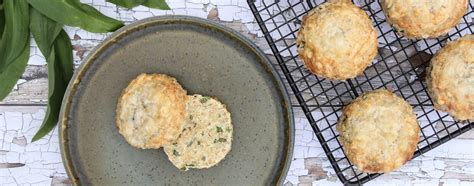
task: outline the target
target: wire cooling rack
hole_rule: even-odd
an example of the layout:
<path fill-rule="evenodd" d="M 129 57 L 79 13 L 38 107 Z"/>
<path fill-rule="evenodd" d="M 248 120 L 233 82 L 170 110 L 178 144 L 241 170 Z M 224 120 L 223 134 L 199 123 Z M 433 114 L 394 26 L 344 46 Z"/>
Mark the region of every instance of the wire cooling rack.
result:
<path fill-rule="evenodd" d="M 464 35 L 473 33 L 474 27 L 474 3 L 470 1 L 468 11 L 460 23 L 445 36 L 437 39 L 415 40 L 409 40 L 397 34 L 387 22 L 378 0 L 361 0 L 353 2 L 364 10 L 370 17 L 378 33 L 379 48 L 377 57 L 364 73 L 356 78 L 345 81 L 332 81 L 313 75 L 305 68 L 296 51 L 295 39 L 303 16 L 311 9 L 325 2 L 321 0 L 288 0 L 264 1 L 248 0 L 249 5 L 287 81 L 324 150 L 330 162 L 341 182 L 345 184 L 362 184 L 371 180 L 381 174 L 366 174 L 359 171 L 347 158 L 338 139 L 338 134 L 335 128 L 336 123 L 341 114 L 342 108 L 362 93 L 384 87 L 391 90 L 409 102 L 413 107 L 420 122 L 421 136 L 414 158 L 473 128 L 474 122 L 470 121 L 462 122 L 456 122 L 446 113 L 434 110 L 432 101 L 428 95 L 425 83 L 425 69 L 432 55 L 449 41 L 454 40 Z"/>

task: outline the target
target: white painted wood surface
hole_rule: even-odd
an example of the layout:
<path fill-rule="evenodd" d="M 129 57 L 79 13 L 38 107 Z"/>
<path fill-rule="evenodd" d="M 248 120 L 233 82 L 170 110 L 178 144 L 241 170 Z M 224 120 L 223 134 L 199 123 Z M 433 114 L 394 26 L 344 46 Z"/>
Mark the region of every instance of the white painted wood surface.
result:
<path fill-rule="evenodd" d="M 0 103 L 0 185 L 65 185 L 69 184 L 61 159 L 58 141 L 57 129 L 50 135 L 34 143 L 30 143 L 32 137 L 41 124 L 45 110 L 44 104 L 47 100 L 47 72 L 44 59 L 34 43 L 31 47 L 31 57 L 27 71 L 22 77 L 18 84 L 8 98 Z M 366 185 L 474 185 L 474 131 L 471 130 L 455 139 L 411 161 L 399 170 L 375 179 Z M 81 0 L 92 5 L 107 15 L 124 21 L 128 23 L 148 17 L 168 14 L 185 15 L 191 15 L 214 20 L 237 30 L 256 42 L 259 47 L 272 58 L 271 52 L 262 35 L 245 0 L 206 0 L 168 1 L 173 10 L 168 11 L 154 10 L 141 6 L 131 10 L 120 8 L 103 0 Z M 287 185 L 297 184 L 306 185 L 341 185 L 336 175 L 300 109 L 296 108 L 295 113 L 296 126 L 294 155 L 286 181 Z M 104 39 L 108 34 L 94 34 L 75 28 L 68 27 L 67 31 L 71 38 L 74 46 L 74 58 L 76 66 L 80 64 L 81 59 L 87 55 L 89 51 Z"/>

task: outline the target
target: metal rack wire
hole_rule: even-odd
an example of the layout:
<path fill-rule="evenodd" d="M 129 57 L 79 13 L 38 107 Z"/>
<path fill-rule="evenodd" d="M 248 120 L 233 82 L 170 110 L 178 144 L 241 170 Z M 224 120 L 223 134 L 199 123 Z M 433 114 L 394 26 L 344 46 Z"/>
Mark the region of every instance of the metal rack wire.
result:
<path fill-rule="evenodd" d="M 341 114 L 342 108 L 362 93 L 384 87 L 390 89 L 410 103 L 413 107 L 420 121 L 421 135 L 414 158 L 473 128 L 474 122 L 470 121 L 462 122 L 456 122 L 446 113 L 434 110 L 432 101 L 428 95 L 424 80 L 426 67 L 432 55 L 448 41 L 454 40 L 464 35 L 473 33 L 474 27 L 474 3 L 470 2 L 468 10 L 461 22 L 445 36 L 437 39 L 410 40 L 398 35 L 387 22 L 380 6 L 379 0 L 361 0 L 353 2 L 367 12 L 378 32 L 379 48 L 378 55 L 372 64 L 366 69 L 364 73 L 356 78 L 344 81 L 331 81 L 313 75 L 305 68 L 296 51 L 295 38 L 301 23 L 302 16 L 315 7 L 326 1 L 322 0 L 284 0 L 264 1 L 248 0 L 249 5 L 289 85 L 293 92 L 337 175 L 343 184 L 363 184 L 375 178 L 381 174 L 368 174 L 358 171 L 354 165 L 349 162 L 338 139 L 338 134 L 335 129 L 336 123 Z"/>

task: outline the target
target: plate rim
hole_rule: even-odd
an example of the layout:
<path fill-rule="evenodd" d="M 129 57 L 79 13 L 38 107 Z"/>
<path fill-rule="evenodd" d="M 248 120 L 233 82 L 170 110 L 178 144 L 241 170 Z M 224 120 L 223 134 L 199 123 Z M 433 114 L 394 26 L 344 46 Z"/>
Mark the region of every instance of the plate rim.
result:
<path fill-rule="evenodd" d="M 92 49 L 88 55 L 82 61 L 79 67 L 75 70 L 74 74 L 69 83 L 63 98 L 60 112 L 58 125 L 59 131 L 58 135 L 60 143 L 60 151 L 63 164 L 68 177 L 73 185 L 79 185 L 80 181 L 77 174 L 74 170 L 74 166 L 72 162 L 67 138 L 68 134 L 68 114 L 71 108 L 72 94 L 75 94 L 83 76 L 88 71 L 98 55 L 105 50 L 117 40 L 122 38 L 133 32 L 137 31 L 150 24 L 159 24 L 179 22 L 190 23 L 205 27 L 210 27 L 217 30 L 230 37 L 238 41 L 260 58 L 263 63 L 259 63 L 264 67 L 267 72 L 273 76 L 273 80 L 276 84 L 282 98 L 282 106 L 285 108 L 286 118 L 288 125 L 288 129 L 285 133 L 288 139 L 286 147 L 286 157 L 284 157 L 284 162 L 279 171 L 279 178 L 272 180 L 274 184 L 282 185 L 288 172 L 290 166 L 294 148 L 295 124 L 294 117 L 294 113 L 289 96 L 288 91 L 277 71 L 269 59 L 254 42 L 236 31 L 219 23 L 205 19 L 196 17 L 179 15 L 167 15 L 163 16 L 156 16 L 136 21 L 117 30 L 112 34 L 106 37 L 102 42 Z"/>

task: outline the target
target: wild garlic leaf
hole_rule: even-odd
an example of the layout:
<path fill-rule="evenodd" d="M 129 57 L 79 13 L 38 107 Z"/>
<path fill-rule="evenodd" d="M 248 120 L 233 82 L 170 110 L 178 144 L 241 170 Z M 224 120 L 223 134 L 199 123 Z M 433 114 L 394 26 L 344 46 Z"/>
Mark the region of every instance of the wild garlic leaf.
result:
<path fill-rule="evenodd" d="M 3 3 L 4 7 L 3 11 L 4 19 L 2 38 L 0 42 L 0 100 L 3 100 L 10 92 L 24 71 L 26 67 L 29 56 L 29 32 L 28 28 L 29 20 L 28 4 L 24 1 L 14 0 L 4 0 Z"/>
<path fill-rule="evenodd" d="M 19 50 L 21 51 L 20 56 L 15 59 L 14 61 L 7 65 L 8 66 L 3 67 L 4 71 L 0 73 L 0 100 L 2 100 L 10 93 L 12 89 L 16 84 L 18 80 L 21 76 L 25 70 L 29 57 L 29 52 L 30 50 L 29 45 L 25 45 L 23 49 Z"/>
<path fill-rule="evenodd" d="M 62 77 L 63 83 L 67 86 L 69 82 L 73 75 L 73 55 L 72 50 L 73 50 L 71 41 L 67 33 L 63 30 L 62 29 L 56 40 L 53 46 L 55 48 L 56 54 L 56 55 L 59 59 L 59 63 L 56 64 L 59 65 L 60 71 L 62 73 Z"/>
<path fill-rule="evenodd" d="M 49 56 L 47 59 L 48 67 L 48 102 L 46 115 L 40 128 L 31 141 L 35 141 L 43 137 L 49 133 L 56 125 L 58 121 L 62 100 L 67 87 L 68 83 L 72 76 L 72 65 L 73 61 L 72 52 L 72 47 L 70 39 L 65 31 L 61 30 L 59 34 L 55 40 Z"/>
<path fill-rule="evenodd" d="M 29 23 L 29 12 L 28 5 L 26 1 L 20 0 L 3 0 L 4 8 L 5 26 L 4 30 L 0 44 L 0 73 L 4 72 L 6 66 L 13 62 L 22 54 L 23 50 L 29 39 L 29 31 L 28 27 Z"/>
<path fill-rule="evenodd" d="M 127 8 L 133 8 L 142 4 L 147 0 L 107 0 L 107 2 L 108 2 Z"/>
<path fill-rule="evenodd" d="M 148 7 L 151 8 L 159 9 L 164 10 L 171 10 L 171 9 L 167 4 L 165 1 L 166 0 L 148 0 L 144 2 L 143 5 Z"/>
<path fill-rule="evenodd" d="M 55 22 L 37 11 L 33 8 L 30 8 L 30 22 L 29 27 L 38 47 L 42 53 L 45 58 L 49 57 L 52 45 L 62 29 L 63 25 Z"/>
<path fill-rule="evenodd" d="M 110 32 L 114 31 L 123 26 L 122 22 L 106 16 L 102 14 L 97 10 L 91 6 L 82 3 L 78 0 L 28 0 L 28 3 L 34 8 L 43 14 L 55 21 L 62 24 L 72 26 L 79 27 L 90 32 L 99 33 Z"/>
<path fill-rule="evenodd" d="M 5 17 L 3 7 L 3 0 L 0 0 L 0 5 L 2 8 L 0 10 L 0 42 L 1 44 L 1 40 L 5 26 Z"/>

